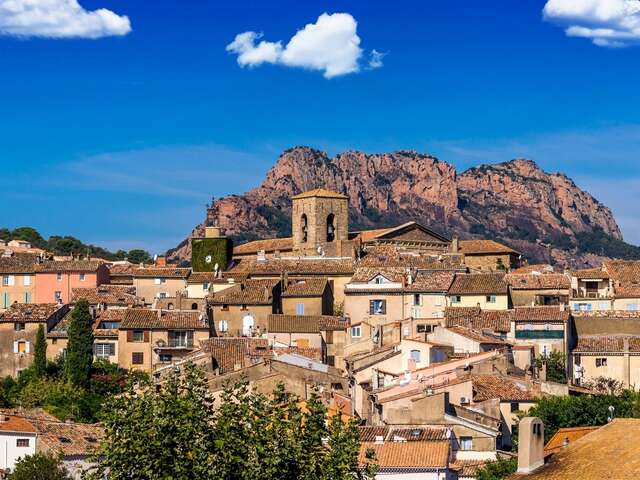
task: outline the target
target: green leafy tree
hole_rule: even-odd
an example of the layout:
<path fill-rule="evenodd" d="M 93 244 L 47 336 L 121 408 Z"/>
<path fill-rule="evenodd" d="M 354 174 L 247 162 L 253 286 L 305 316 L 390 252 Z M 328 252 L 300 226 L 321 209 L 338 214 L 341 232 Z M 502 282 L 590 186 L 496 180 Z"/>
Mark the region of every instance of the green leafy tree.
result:
<path fill-rule="evenodd" d="M 13 230 L 11 234 L 12 239 L 17 240 L 21 240 L 28 241 L 33 247 L 42 248 L 46 247 L 47 243 L 37 230 L 31 227 L 20 227 Z"/>
<path fill-rule="evenodd" d="M 517 458 L 508 458 L 510 459 L 500 458 L 497 461 L 488 463 L 476 472 L 476 480 L 501 480 L 516 472 L 517 468 Z"/>
<path fill-rule="evenodd" d="M 564 355 L 558 351 L 553 351 L 547 356 L 540 356 L 535 360 L 537 369 L 541 369 L 543 365 L 546 365 L 546 380 L 552 381 L 560 383 L 566 383 L 565 366 L 565 362 Z"/>
<path fill-rule="evenodd" d="M 44 326 L 40 324 L 37 331 L 34 352 L 34 372 L 37 377 L 41 377 L 46 374 L 47 366 L 46 352 L 47 346 L 45 336 Z"/>
<path fill-rule="evenodd" d="M 68 335 L 68 343 L 65 364 L 65 372 L 66 378 L 73 384 L 85 388 L 89 387 L 93 354 L 93 345 L 94 339 L 92 327 L 92 317 L 89 308 L 89 303 L 84 299 L 80 299 L 76 303 L 71 315 L 71 320 L 67 331 Z"/>
<path fill-rule="evenodd" d="M 18 460 L 12 473 L 8 475 L 7 480 L 72 480 L 72 478 L 62 463 L 61 457 L 41 453 L 37 453 L 33 455 L 28 455 Z"/>
<path fill-rule="evenodd" d="M 150 254 L 146 251 L 141 249 L 131 249 L 127 254 L 127 258 L 129 262 L 136 263 L 147 263 L 151 262 L 151 258 Z"/>
<path fill-rule="evenodd" d="M 359 440 L 355 423 L 344 423 L 339 413 L 328 422 L 325 408 L 316 391 L 302 408 L 298 397 L 288 395 L 281 385 L 269 396 L 250 391 L 247 381 L 226 385 L 214 407 L 203 372 L 193 365 L 187 365 L 182 376 L 174 372 L 160 387 L 149 386 L 111 399 L 102 421 L 106 430 L 106 437 L 95 457 L 97 468 L 87 478 L 98 479 L 108 469 L 110 480 L 136 479 L 140 480 L 157 479 L 248 480 L 264 478 L 276 480 L 369 480 L 374 478 L 375 470 L 374 460 L 365 469 L 358 466 Z"/>

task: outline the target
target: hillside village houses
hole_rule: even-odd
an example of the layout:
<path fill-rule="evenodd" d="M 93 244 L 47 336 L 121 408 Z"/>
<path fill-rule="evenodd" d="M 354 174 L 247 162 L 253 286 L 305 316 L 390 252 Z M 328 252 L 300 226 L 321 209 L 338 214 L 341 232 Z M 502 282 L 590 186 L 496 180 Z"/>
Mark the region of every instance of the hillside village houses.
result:
<path fill-rule="evenodd" d="M 245 376 L 255 390 L 268 392 L 281 381 L 290 392 L 306 397 L 314 386 L 321 387 L 325 403 L 360 422 L 361 447 L 377 451 L 381 478 L 474 478 L 477 468 L 510 450 L 518 412 L 526 412 L 541 396 L 585 392 L 598 377 L 611 377 L 633 388 L 640 387 L 640 290 L 640 262 L 610 260 L 598 268 L 558 272 L 550 265 L 527 265 L 517 251 L 494 240 L 448 238 L 431 227 L 414 221 L 386 228 L 354 231 L 349 228 L 348 200 L 344 194 L 318 188 L 292 197 L 292 232 L 289 238 L 261 239 L 232 247 L 219 228 L 209 227 L 193 251 L 192 268 L 170 265 L 162 255 L 151 265 L 72 258 L 56 260 L 43 251 L 25 251 L 27 246 L 4 246 L 0 258 L 0 375 L 16 377 L 33 362 L 33 346 L 38 325 L 45 326 L 48 357 L 64 355 L 73 304 L 83 297 L 89 302 L 93 319 L 94 355 L 129 369 L 144 370 L 161 382 L 166 372 L 192 361 L 205 369 L 213 395 L 219 395 L 224 382 Z M 0 454 L 5 468 L 36 447 L 45 427 L 11 418 L 0 425 L 0 434 L 26 445 Z M 565 360 L 567 383 L 547 382 L 545 368 L 536 368 L 536 361 L 556 352 Z"/>

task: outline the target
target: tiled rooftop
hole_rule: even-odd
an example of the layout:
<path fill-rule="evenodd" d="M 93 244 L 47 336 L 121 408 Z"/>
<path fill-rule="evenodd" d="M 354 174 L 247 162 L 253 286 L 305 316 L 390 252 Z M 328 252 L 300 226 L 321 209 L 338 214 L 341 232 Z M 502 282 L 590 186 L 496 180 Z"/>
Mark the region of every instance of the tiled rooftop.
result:
<path fill-rule="evenodd" d="M 96 260 L 70 260 L 66 261 L 48 261 L 35 265 L 35 272 L 40 273 L 44 272 L 48 273 L 67 272 L 96 272 L 100 266 L 104 264 L 104 262 Z"/>
<path fill-rule="evenodd" d="M 238 261 L 236 265 L 230 269 L 229 274 L 235 274 L 242 273 L 254 275 L 280 275 L 286 273 L 290 275 L 307 275 L 311 274 L 322 275 L 351 275 L 355 270 L 355 261 L 349 258 L 339 259 L 307 259 L 303 258 L 297 259 L 278 259 L 268 258 L 264 261 L 260 261 L 254 258 L 246 258 Z"/>
<path fill-rule="evenodd" d="M 576 353 L 619 353 L 624 351 L 624 347 L 625 341 L 628 341 L 630 352 L 640 352 L 640 336 L 624 335 L 582 335 L 578 337 L 577 344 L 573 350 Z"/>
<path fill-rule="evenodd" d="M 0 274 L 32 274 L 35 270 L 35 266 L 37 261 L 38 255 L 25 253 L 17 253 L 8 257 L 0 256 Z"/>
<path fill-rule="evenodd" d="M 290 236 L 286 238 L 280 238 L 257 240 L 238 245 L 233 247 L 233 255 L 243 255 L 256 254 L 260 251 L 265 251 L 265 253 L 278 251 L 287 252 L 291 251 L 293 248 L 293 240 Z"/>
<path fill-rule="evenodd" d="M 136 278 L 171 278 L 186 279 L 190 274 L 190 268 L 166 267 L 157 267 L 153 266 L 151 267 L 137 268 L 133 270 L 133 276 Z"/>
<path fill-rule="evenodd" d="M 312 277 L 310 278 L 302 278 L 290 280 L 282 295 L 284 297 L 318 297 L 323 295 L 327 287 L 328 281 L 326 278 L 320 277 Z"/>
<path fill-rule="evenodd" d="M 502 401 L 534 401 L 537 397 L 536 393 L 530 389 L 525 380 L 519 380 L 503 375 L 480 375 L 472 374 L 473 398 L 474 402 L 480 402 L 491 399 L 498 398 Z"/>
<path fill-rule="evenodd" d="M 515 307 L 513 311 L 513 317 L 515 321 L 528 321 L 532 322 L 537 321 L 555 321 L 568 322 L 570 314 L 569 308 L 560 306 L 535 306 L 533 307 Z"/>
<path fill-rule="evenodd" d="M 268 324 L 268 333 L 305 333 L 312 334 L 320 332 L 320 322 L 323 316 L 315 315 L 295 315 L 271 314 L 267 316 Z"/>
<path fill-rule="evenodd" d="M 204 329 L 208 328 L 208 320 L 200 311 L 156 310 L 137 308 L 128 308 L 120 325 L 120 329 Z"/>
<path fill-rule="evenodd" d="M 50 304 L 27 304 L 13 303 L 11 307 L 2 313 L 0 313 L 0 322 L 45 322 L 51 318 L 60 308 L 69 308 L 66 306 L 54 303 Z"/>
<path fill-rule="evenodd" d="M 480 254 L 518 254 L 520 253 L 507 246 L 492 240 L 459 240 L 459 248 L 461 252 L 467 255 Z"/>
<path fill-rule="evenodd" d="M 380 444 L 373 442 L 365 442 L 361 443 L 359 461 L 361 465 L 367 463 L 366 453 L 370 449 L 374 450 L 376 458 L 375 462 L 379 467 L 380 471 L 411 468 L 415 469 L 434 468 L 443 469 L 447 468 L 449 460 L 450 445 L 450 441 L 433 441 L 421 442 L 418 441 L 414 442 L 387 442 Z"/>
<path fill-rule="evenodd" d="M 505 275 L 505 282 L 510 285 L 513 290 L 547 290 L 551 289 L 555 290 L 560 289 L 567 289 L 571 288 L 571 280 L 567 275 L 559 273 L 535 274 L 509 274 Z"/>
<path fill-rule="evenodd" d="M 86 299 L 91 305 L 96 305 L 101 303 L 109 305 L 126 306 L 131 306 L 140 302 L 135 295 L 135 288 L 131 286 L 109 285 L 102 285 L 94 288 L 72 288 L 71 301 L 74 302 L 82 298 Z"/>
<path fill-rule="evenodd" d="M 491 294 L 506 295 L 508 292 L 508 287 L 504 279 L 504 274 L 498 273 L 489 273 L 487 274 L 457 274 L 449 290 L 449 294 L 458 295 L 487 295 Z"/>
<path fill-rule="evenodd" d="M 215 293 L 209 296 L 209 302 L 213 304 L 232 305 L 270 305 L 273 301 L 273 291 L 280 281 L 279 279 L 249 279 L 241 283 Z"/>
<path fill-rule="evenodd" d="M 488 330 L 500 333 L 506 333 L 510 331 L 513 311 L 507 310 L 482 310 L 477 307 L 445 307 L 445 317 L 447 327 L 460 326 L 471 328 L 478 330 Z"/>

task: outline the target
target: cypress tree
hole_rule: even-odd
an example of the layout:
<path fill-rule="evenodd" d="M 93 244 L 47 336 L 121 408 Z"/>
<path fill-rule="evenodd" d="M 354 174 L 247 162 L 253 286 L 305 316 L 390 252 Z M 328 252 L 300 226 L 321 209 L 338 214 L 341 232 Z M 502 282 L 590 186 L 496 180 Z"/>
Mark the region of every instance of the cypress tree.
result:
<path fill-rule="evenodd" d="M 74 385 L 85 388 L 89 386 L 90 376 L 93 358 L 93 346 L 94 338 L 92 328 L 92 317 L 89 308 L 88 300 L 80 299 L 76 304 L 71 314 L 71 319 L 70 324 L 67 330 L 68 338 L 68 342 L 65 365 L 65 377 Z"/>
<path fill-rule="evenodd" d="M 37 332 L 34 350 L 34 372 L 37 377 L 43 377 L 46 372 L 46 351 L 47 347 L 45 337 L 44 326 L 40 324 Z"/>

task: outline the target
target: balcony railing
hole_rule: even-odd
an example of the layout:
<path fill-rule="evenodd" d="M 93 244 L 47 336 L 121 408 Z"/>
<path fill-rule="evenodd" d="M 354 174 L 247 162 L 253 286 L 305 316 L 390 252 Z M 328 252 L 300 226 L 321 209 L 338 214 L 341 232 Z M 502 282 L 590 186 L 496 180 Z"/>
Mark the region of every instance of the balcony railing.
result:
<path fill-rule="evenodd" d="M 169 338 L 167 346 L 167 348 L 184 348 L 189 349 L 193 348 L 194 344 L 193 339 L 175 338 Z"/>

